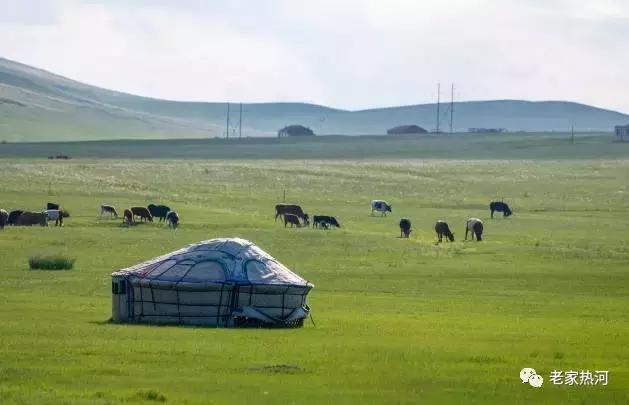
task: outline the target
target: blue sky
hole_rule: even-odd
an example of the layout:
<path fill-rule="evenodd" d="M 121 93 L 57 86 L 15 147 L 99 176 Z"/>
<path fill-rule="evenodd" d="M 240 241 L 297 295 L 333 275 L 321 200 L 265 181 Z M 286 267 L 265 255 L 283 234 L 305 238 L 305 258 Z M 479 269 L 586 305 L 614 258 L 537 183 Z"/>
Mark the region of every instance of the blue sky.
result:
<path fill-rule="evenodd" d="M 74 79 L 107 88 L 153 97 L 183 100 L 226 101 L 303 101 L 351 109 L 432 102 L 436 99 L 436 83 L 440 81 L 448 99 L 450 83 L 454 82 L 458 100 L 514 99 L 578 101 L 629 113 L 629 51 L 629 1 L 623 0 L 386 0 L 317 0 L 198 1 L 138 0 L 0 0 L 0 56 L 40 67 Z"/>

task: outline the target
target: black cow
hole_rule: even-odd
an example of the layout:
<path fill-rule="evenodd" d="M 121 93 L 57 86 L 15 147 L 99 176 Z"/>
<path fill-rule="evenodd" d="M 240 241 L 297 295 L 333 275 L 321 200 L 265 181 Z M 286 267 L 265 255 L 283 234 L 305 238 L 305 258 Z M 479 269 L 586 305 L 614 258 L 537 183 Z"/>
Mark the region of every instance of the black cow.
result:
<path fill-rule="evenodd" d="M 169 227 L 171 227 L 174 229 L 176 229 L 178 225 L 179 219 L 177 212 L 172 211 L 168 213 L 166 217 L 166 221 L 168 222 Z"/>
<path fill-rule="evenodd" d="M 454 242 L 454 235 L 449 228 L 448 224 L 444 221 L 440 220 L 438 220 L 435 225 L 435 230 L 437 234 L 439 243 L 443 241 L 442 240 L 443 236 L 446 236 L 447 240 L 451 241 L 449 242 Z"/>
<path fill-rule="evenodd" d="M 504 217 L 508 217 L 509 216 L 513 213 L 509 206 L 506 203 L 502 202 L 491 202 L 490 205 L 491 217 L 493 220 L 493 216 L 495 211 L 500 212 L 502 212 Z"/>
<path fill-rule="evenodd" d="M 0 229 L 4 229 L 4 227 L 7 222 L 9 215 L 9 214 L 6 210 L 2 209 L 0 209 Z"/>
<path fill-rule="evenodd" d="M 291 227 L 295 226 L 300 227 L 302 226 L 300 219 L 297 215 L 289 214 L 285 214 L 283 215 L 284 219 L 284 224 L 286 228 L 287 224 L 291 224 Z"/>
<path fill-rule="evenodd" d="M 162 205 L 149 204 L 147 207 L 150 213 L 153 217 L 159 218 L 160 222 L 166 220 L 167 214 L 172 211 L 171 210 L 168 206 Z"/>
<path fill-rule="evenodd" d="M 327 229 L 331 227 L 335 227 L 340 228 L 340 224 L 336 218 L 332 216 L 314 215 L 313 218 L 313 227 L 317 228 L 320 227 L 324 229 Z"/>
<path fill-rule="evenodd" d="M 18 220 L 21 215 L 24 211 L 22 210 L 15 210 L 10 212 L 8 218 L 6 222 L 6 225 L 13 225 L 13 226 L 17 225 Z"/>
<path fill-rule="evenodd" d="M 403 238 L 409 238 L 411 231 L 412 233 L 411 227 L 411 223 L 410 219 L 406 218 L 402 218 L 399 223 L 400 231 L 400 237 Z"/>

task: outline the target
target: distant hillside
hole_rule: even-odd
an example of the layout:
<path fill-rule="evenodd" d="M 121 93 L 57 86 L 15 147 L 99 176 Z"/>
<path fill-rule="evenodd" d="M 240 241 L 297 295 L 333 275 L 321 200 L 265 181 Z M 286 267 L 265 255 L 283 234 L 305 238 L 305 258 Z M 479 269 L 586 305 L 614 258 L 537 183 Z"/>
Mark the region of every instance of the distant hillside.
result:
<path fill-rule="evenodd" d="M 196 138 L 223 137 L 225 132 L 226 103 L 182 102 L 154 99 L 117 92 L 84 84 L 32 67 L 0 58 L 0 140 L 12 141 L 41 141 L 160 138 Z M 432 130 L 435 126 L 436 106 L 431 104 L 352 111 L 341 110 L 306 103 L 243 103 L 243 136 L 276 136 L 278 129 L 290 124 L 300 124 L 308 127 L 318 134 L 385 134 L 388 128 L 411 122 Z M 533 102 L 510 100 L 467 102 L 455 102 L 455 130 L 463 131 L 473 127 L 504 128 L 511 131 L 557 131 L 568 130 L 573 122 L 578 130 L 597 130 L 610 131 L 615 124 L 629 123 L 629 115 L 580 104 L 567 102 Z M 232 123 L 237 121 L 238 107 L 233 105 Z M 447 112 L 443 115 L 442 128 L 447 128 Z"/>

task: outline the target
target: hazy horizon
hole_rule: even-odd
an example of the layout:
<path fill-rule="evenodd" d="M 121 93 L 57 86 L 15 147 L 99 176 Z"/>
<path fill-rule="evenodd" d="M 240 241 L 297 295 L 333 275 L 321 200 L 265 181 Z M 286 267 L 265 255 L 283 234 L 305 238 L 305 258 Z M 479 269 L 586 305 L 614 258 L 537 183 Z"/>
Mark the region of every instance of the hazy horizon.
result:
<path fill-rule="evenodd" d="M 181 101 L 304 102 L 348 110 L 435 103 L 437 81 L 442 83 L 442 100 L 450 100 L 450 83 L 455 82 L 455 101 L 481 101 L 488 100 L 571 101 L 629 113 L 629 100 L 622 91 L 629 83 L 623 68 L 629 64 L 629 57 L 623 50 L 623 41 L 629 37 L 629 4 L 617 0 L 585 1 L 576 6 L 565 0 L 504 0 L 461 0 L 416 2 L 399 0 L 386 3 L 354 0 L 337 3 L 327 0 L 309 4 L 286 1 L 207 3 L 186 0 L 174 3 L 163 0 L 134 2 L 86 0 L 34 0 L 18 2 L 0 1 L 5 11 L 0 17 L 1 56 L 95 86 L 148 97 Z"/>

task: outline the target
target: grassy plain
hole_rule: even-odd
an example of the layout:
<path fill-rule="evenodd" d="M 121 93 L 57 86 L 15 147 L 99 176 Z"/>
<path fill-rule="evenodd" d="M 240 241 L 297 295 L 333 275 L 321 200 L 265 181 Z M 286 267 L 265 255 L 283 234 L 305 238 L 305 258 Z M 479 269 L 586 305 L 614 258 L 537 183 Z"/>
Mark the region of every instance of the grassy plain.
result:
<path fill-rule="evenodd" d="M 66 161 L 0 160 L 0 208 L 42 209 L 47 201 L 61 202 L 71 213 L 63 228 L 5 228 L 0 234 L 0 403 L 108 403 L 165 401 L 169 403 L 564 403 L 629 403 L 629 185 L 629 160 L 608 158 L 592 149 L 588 159 L 504 160 L 448 160 L 393 159 L 279 160 L 78 160 Z M 221 236 L 238 236 L 250 239 L 316 285 L 309 298 L 315 323 L 296 330 L 239 330 L 109 324 L 111 309 L 110 272 L 197 241 Z M 97 219 L 99 204 L 108 202 L 120 208 L 158 201 L 166 203 L 180 212 L 183 224 L 176 232 L 156 223 L 122 229 L 118 221 Z M 281 200 L 285 189 L 287 200 L 301 203 L 308 212 L 336 215 L 343 226 L 340 230 L 287 229 L 273 221 L 273 205 Z M 609 386 L 554 386 L 548 380 L 551 370 L 609 370 Z M 73 269 L 65 271 L 28 271 L 29 256 L 59 254 L 77 259 Z M 472 215 L 486 220 L 486 241 L 462 242 L 464 220 Z M 503 197 L 514 207 L 514 217 L 488 220 L 488 201 Z M 445 219 L 454 227 L 456 243 L 435 245 L 434 220 Z M 547 381 L 539 391 L 520 382 L 517 375 L 522 367 L 534 367 Z M 369 217 L 369 200 L 382 197 L 393 204 L 393 214 L 385 218 Z M 412 218 L 414 231 L 410 240 L 400 239 L 396 221 L 403 216 Z"/>
<path fill-rule="evenodd" d="M 0 158 L 44 158 L 57 155 L 66 155 L 73 158 L 104 159 L 228 159 L 235 160 L 281 159 L 285 160 L 306 159 L 465 159 L 551 159 L 626 158 L 629 154 L 629 143 L 614 142 L 613 134 L 595 134 L 589 133 L 577 134 L 573 145 L 570 134 L 560 133 L 510 133 L 506 134 L 470 134 L 406 136 L 329 136 L 278 138 L 206 139 L 130 140 L 75 142 L 12 143 L 0 144 Z"/>

